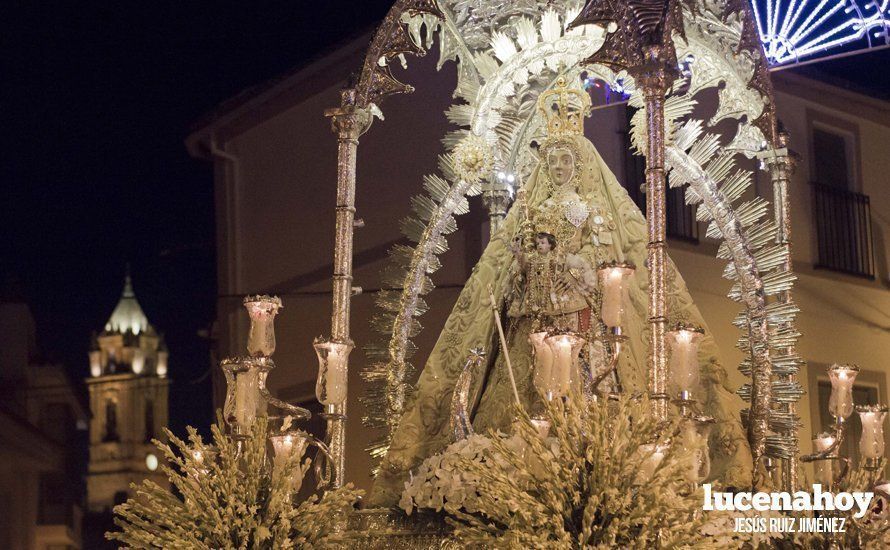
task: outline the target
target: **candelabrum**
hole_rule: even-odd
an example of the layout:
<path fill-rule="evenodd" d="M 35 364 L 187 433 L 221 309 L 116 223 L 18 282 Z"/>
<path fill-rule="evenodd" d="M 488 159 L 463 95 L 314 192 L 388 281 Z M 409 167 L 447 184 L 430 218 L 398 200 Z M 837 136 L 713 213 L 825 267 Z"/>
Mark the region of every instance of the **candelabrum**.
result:
<path fill-rule="evenodd" d="M 622 326 L 628 301 L 627 278 L 634 273 L 634 266 L 627 263 L 612 262 L 602 264 L 597 271 L 601 287 L 602 302 L 600 307 L 602 324 L 605 328 L 603 340 L 608 347 L 604 358 L 605 368 L 598 372 L 596 363 L 598 358 L 593 349 L 603 342 L 589 341 L 576 330 L 565 327 L 555 327 L 552 320 L 546 321 L 539 319 L 535 322 L 536 329 L 528 336 L 534 357 L 534 385 L 547 401 L 566 395 L 575 385 L 589 397 L 602 394 L 599 387 L 609 375 L 614 377 L 614 389 L 621 391 L 617 373 L 618 360 L 627 337 L 623 332 Z M 592 347 L 589 356 L 589 373 L 581 368 L 579 354 L 586 343 Z"/>
<path fill-rule="evenodd" d="M 600 354 L 589 353 L 590 372 L 583 373 L 578 355 L 587 340 L 575 331 L 564 328 L 553 328 L 553 320 L 537 320 L 529 338 L 534 357 L 534 385 L 547 401 L 566 395 L 572 388 L 581 389 L 581 380 L 586 381 L 585 397 L 595 399 L 599 397 L 614 398 L 621 390 L 617 369 L 619 358 L 628 338 L 624 331 L 626 307 L 628 303 L 628 278 L 635 272 L 635 267 L 627 263 L 615 261 L 599 265 L 597 272 L 600 289 L 600 319 L 603 330 L 602 342 L 589 342 L 604 345 Z M 673 444 L 679 445 L 693 454 L 686 478 L 691 485 L 704 481 L 710 473 L 708 441 L 715 420 L 698 411 L 696 398 L 700 387 L 698 351 L 704 332 L 703 328 L 680 322 L 666 335 L 670 356 L 673 402 L 681 419 L 679 431 L 671 439 Z M 641 446 L 639 450 L 643 459 L 641 464 L 640 483 L 649 479 L 664 456 L 666 449 L 653 444 Z M 600 386 L 609 376 L 614 376 L 613 392 L 600 390 Z M 532 418 L 541 431 L 547 430 L 546 419 Z M 594 368 L 599 358 L 604 364 L 602 371 Z"/>
<path fill-rule="evenodd" d="M 277 399 L 271 395 L 266 385 L 268 376 L 275 366 L 271 356 L 275 350 L 274 318 L 282 307 L 280 299 L 272 296 L 247 296 L 243 302 L 251 321 L 247 347 L 249 355 L 244 357 L 232 357 L 222 360 L 220 366 L 225 374 L 227 389 L 223 412 L 223 418 L 229 428 L 229 436 L 240 443 L 250 437 L 251 431 L 259 418 L 264 417 L 268 419 L 268 438 L 273 450 L 271 468 L 280 469 L 296 455 L 302 457 L 310 446 L 316 447 L 320 460 L 315 460 L 316 478 L 319 488 L 328 485 L 332 479 L 331 468 L 332 460 L 326 445 L 306 432 L 293 427 L 293 421 L 307 421 L 311 416 L 308 410 Z M 290 476 L 295 493 L 303 483 L 303 470 L 285 473 Z M 201 455 L 193 457 L 198 464 L 211 460 L 212 456 L 197 451 Z"/>
<path fill-rule="evenodd" d="M 863 532 L 878 532 L 886 528 L 890 518 L 888 507 L 890 503 L 890 482 L 878 478 L 884 466 L 885 444 L 883 426 L 888 410 L 884 405 L 855 405 L 853 395 L 854 382 L 860 370 L 855 364 L 832 364 L 827 370 L 831 386 L 828 409 L 835 422 L 830 429 L 817 435 L 813 440 L 814 453 L 801 457 L 802 462 L 814 464 L 815 481 L 828 487 L 830 492 L 837 492 L 853 468 L 853 461 L 847 456 L 842 456 L 841 447 L 846 437 L 850 418 L 855 410 L 858 414 L 863 428 L 859 443 L 860 461 L 858 467 L 867 472 L 872 491 L 881 499 L 883 505 L 871 508 L 868 514 L 858 519 L 852 519 Z M 834 536 L 830 547 L 838 547 Z"/>
<path fill-rule="evenodd" d="M 704 330 L 700 327 L 684 323 L 678 323 L 667 333 L 666 337 L 669 353 L 669 366 L 671 374 L 671 385 L 670 390 L 675 396 L 672 402 L 676 405 L 680 412 L 681 416 L 685 417 L 694 412 L 696 403 L 695 396 L 699 386 L 699 369 L 698 352 L 701 341 L 704 335 Z"/>
<path fill-rule="evenodd" d="M 348 358 L 354 347 L 352 340 L 326 339 L 320 337 L 315 339 L 313 346 L 317 355 L 319 366 L 316 387 L 316 398 L 326 407 L 322 414 L 326 422 L 326 442 L 331 455 L 332 481 L 333 487 L 341 487 L 345 482 L 345 439 L 346 415 L 344 414 L 347 396 L 348 368 Z"/>
<path fill-rule="evenodd" d="M 617 392 L 621 391 L 617 367 L 620 355 L 627 338 L 623 330 L 626 308 L 629 301 L 628 294 L 628 278 L 635 272 L 635 267 L 628 262 L 614 262 L 604 263 L 598 267 L 597 274 L 600 284 L 602 298 L 600 312 L 601 321 L 605 329 L 604 340 L 608 346 L 607 353 L 606 368 L 594 378 L 591 384 L 592 391 L 596 394 L 600 392 L 599 386 L 607 377 L 612 376 L 614 381 L 614 388 Z"/>
<path fill-rule="evenodd" d="M 698 357 L 699 347 L 705 331 L 700 327 L 680 321 L 666 334 L 666 341 L 669 353 L 669 366 L 672 382 L 668 390 L 675 396 L 672 401 L 682 419 L 679 440 L 684 446 L 694 450 L 694 455 L 687 477 L 689 483 L 698 483 L 706 479 L 710 472 L 710 463 L 708 443 L 714 419 L 701 413 L 696 399 L 700 386 L 700 365 Z"/>
<path fill-rule="evenodd" d="M 851 458 L 840 455 L 840 448 L 845 439 L 850 417 L 854 411 L 858 413 L 863 428 L 859 446 L 861 460 L 860 467 L 876 474 L 882 468 L 885 445 L 883 427 L 888 408 L 880 405 L 867 405 L 855 406 L 853 398 L 853 386 L 860 369 L 856 365 L 842 364 L 833 364 L 828 369 L 831 391 L 828 407 L 834 423 L 830 430 L 819 434 L 813 439 L 814 453 L 801 457 L 802 462 L 813 462 L 817 480 L 834 489 L 847 477 L 852 466 Z"/>
<path fill-rule="evenodd" d="M 534 373 L 533 382 L 537 390 L 548 401 L 567 395 L 573 386 L 580 381 L 579 355 L 586 341 L 578 332 L 565 328 L 541 327 L 529 335 L 529 342 L 532 348 L 534 357 Z"/>

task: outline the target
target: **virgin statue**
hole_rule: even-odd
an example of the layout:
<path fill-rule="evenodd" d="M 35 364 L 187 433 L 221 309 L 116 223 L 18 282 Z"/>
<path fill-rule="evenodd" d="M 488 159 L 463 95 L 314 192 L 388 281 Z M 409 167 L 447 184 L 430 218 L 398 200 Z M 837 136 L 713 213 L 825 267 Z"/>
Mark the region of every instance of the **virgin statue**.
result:
<path fill-rule="evenodd" d="M 538 163 L 501 226 L 484 251 L 457 300 L 419 378 L 416 395 L 403 416 L 384 459 L 370 499 L 374 506 L 395 505 L 411 470 L 451 443 L 450 400 L 470 349 L 480 347 L 490 350 L 479 372 L 474 373 L 470 396 L 476 396 L 471 424 L 476 432 L 510 431 L 517 392 L 521 404 L 528 412 L 540 407 L 542 397 L 534 382 L 534 359 L 530 335 L 546 324 L 579 332 L 593 344 L 602 330 L 597 292 L 596 267 L 607 262 L 627 262 L 636 265 L 636 272 L 629 280 L 622 332 L 629 337 L 619 359 L 616 376 L 624 392 L 646 392 L 647 384 L 648 323 L 647 318 L 646 221 L 583 132 L 583 121 L 589 109 L 589 96 L 563 87 L 542 95 L 538 105 L 548 132 L 538 148 Z M 750 486 L 752 457 L 738 416 L 742 402 L 727 389 L 725 371 L 719 360 L 716 346 L 675 265 L 668 261 L 668 296 L 669 326 L 681 322 L 705 328 L 705 336 L 699 349 L 701 408 L 717 421 L 710 435 L 711 479 L 730 486 Z M 502 316 L 507 350 L 515 381 L 514 392 L 496 328 L 490 295 Z M 577 107 L 581 94 L 588 107 Z M 593 364 L 593 345 L 587 359 Z"/>

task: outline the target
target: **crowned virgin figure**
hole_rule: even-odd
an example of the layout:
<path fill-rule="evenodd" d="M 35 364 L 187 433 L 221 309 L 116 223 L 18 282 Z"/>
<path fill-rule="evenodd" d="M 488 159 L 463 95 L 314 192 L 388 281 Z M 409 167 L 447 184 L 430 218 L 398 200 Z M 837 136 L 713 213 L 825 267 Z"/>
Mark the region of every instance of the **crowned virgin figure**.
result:
<path fill-rule="evenodd" d="M 470 349 L 482 347 L 490 353 L 474 374 L 470 393 L 472 426 L 476 432 L 509 431 L 514 417 L 516 397 L 527 411 L 539 409 L 543 395 L 535 383 L 535 361 L 530 336 L 545 325 L 584 334 L 588 343 L 585 357 L 593 369 L 599 349 L 597 335 L 602 328 L 596 267 L 607 262 L 626 262 L 636 266 L 636 272 L 628 281 L 622 328 L 628 338 L 617 364 L 617 378 L 623 392 L 646 392 L 649 331 L 647 311 L 648 290 L 646 222 L 642 214 L 604 162 L 591 141 L 583 135 L 583 123 L 591 102 L 586 93 L 566 87 L 563 80 L 552 90 L 541 95 L 538 106 L 547 133 L 538 148 L 538 163 L 497 233 L 492 238 L 465 285 L 419 377 L 415 397 L 404 413 L 383 461 L 370 498 L 372 506 L 392 506 L 398 501 L 410 471 L 452 442 L 450 402 Z M 695 324 L 706 329 L 699 350 L 701 410 L 717 421 L 710 435 L 711 480 L 736 487 L 750 485 L 752 457 L 738 416 L 743 403 L 726 388 L 726 373 L 719 361 L 717 348 L 674 263 L 667 261 L 669 323 Z M 491 296 L 501 317 L 517 392 L 513 388 L 492 311 Z"/>

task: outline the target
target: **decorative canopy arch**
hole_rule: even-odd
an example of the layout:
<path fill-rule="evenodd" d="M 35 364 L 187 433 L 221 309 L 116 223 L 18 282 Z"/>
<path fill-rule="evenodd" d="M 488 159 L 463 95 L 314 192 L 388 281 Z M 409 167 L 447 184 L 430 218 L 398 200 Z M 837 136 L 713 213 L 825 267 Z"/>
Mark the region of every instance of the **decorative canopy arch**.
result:
<path fill-rule="evenodd" d="M 443 138 L 448 152 L 440 156 L 439 173 L 424 177 L 425 194 L 412 198 L 413 215 L 402 221 L 402 230 L 415 245 L 393 247 L 393 265 L 376 300 L 381 311 L 373 321 L 385 339 L 366 348 L 371 361 L 363 376 L 370 384 L 365 423 L 384 432 L 368 450 L 377 458 L 384 455 L 410 395 L 412 339 L 421 329 L 418 319 L 427 309 L 423 296 L 434 288 L 430 277 L 440 266 L 437 256 L 447 249 L 446 235 L 457 229 L 455 216 L 468 211 L 467 195 L 478 194 L 498 170 L 509 170 L 520 179 L 529 172 L 535 158 L 528 144 L 542 133 L 534 108 L 537 97 L 560 76 L 586 74 L 628 94 L 630 105 L 639 109 L 632 122 L 632 138 L 637 151 L 647 157 L 647 216 L 650 232 L 650 321 L 654 343 L 650 358 L 650 394 L 663 398 L 665 377 L 664 322 L 664 192 L 666 171 L 671 187 L 686 186 L 686 202 L 698 205 L 697 220 L 709 223 L 707 236 L 723 239 L 717 257 L 729 261 L 724 276 L 734 282 L 728 296 L 744 306 L 735 322 L 743 332 L 738 345 L 747 356 L 740 368 L 753 379 L 738 391 L 753 404 L 745 414 L 755 461 L 764 456 L 786 459 L 785 484 L 796 484 L 797 422 L 793 404 L 802 391 L 793 378 L 802 362 L 794 352 L 796 310 L 789 292 L 794 279 L 789 258 L 787 187 L 790 164 L 784 136 L 778 131 L 766 60 L 751 9 L 744 0 L 615 0 L 563 1 L 522 0 L 508 4 L 483 0 L 397 0 L 375 35 L 354 89 L 344 91 L 342 107 L 329 111 L 340 138 L 337 247 L 335 261 L 334 338 L 348 338 L 351 235 L 357 137 L 369 127 L 371 116 L 387 96 L 414 90 L 394 77 L 389 67 L 396 59 L 407 65 L 406 55 L 423 55 L 436 39 L 440 50 L 439 69 L 452 60 L 459 77 L 447 118 L 459 128 Z M 761 158 L 773 177 L 775 202 L 772 212 L 763 197 L 750 197 L 751 172 L 735 165 L 739 155 Z M 469 140 L 490 150 L 492 162 L 479 177 L 469 177 L 454 149 Z M 718 88 L 718 108 L 708 120 L 695 119 L 693 111 L 698 93 Z M 737 121 L 737 132 L 727 142 L 713 127 L 728 118 Z"/>

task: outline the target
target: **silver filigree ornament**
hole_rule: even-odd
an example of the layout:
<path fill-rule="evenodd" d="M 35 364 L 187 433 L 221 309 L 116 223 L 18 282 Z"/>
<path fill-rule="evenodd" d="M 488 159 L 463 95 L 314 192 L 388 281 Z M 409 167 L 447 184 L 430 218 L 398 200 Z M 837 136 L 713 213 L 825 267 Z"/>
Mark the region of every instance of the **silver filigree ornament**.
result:
<path fill-rule="evenodd" d="M 487 178 L 492 172 L 494 165 L 493 147 L 482 137 L 469 133 L 453 150 L 454 168 L 459 178 L 470 183 L 477 183 Z"/>
<path fill-rule="evenodd" d="M 571 200 L 565 205 L 564 212 L 565 217 L 575 228 L 579 228 L 588 218 L 590 214 L 590 211 L 586 204 L 579 202 L 575 200 Z"/>

